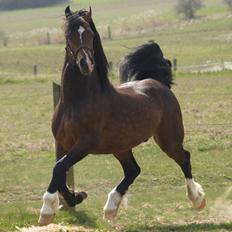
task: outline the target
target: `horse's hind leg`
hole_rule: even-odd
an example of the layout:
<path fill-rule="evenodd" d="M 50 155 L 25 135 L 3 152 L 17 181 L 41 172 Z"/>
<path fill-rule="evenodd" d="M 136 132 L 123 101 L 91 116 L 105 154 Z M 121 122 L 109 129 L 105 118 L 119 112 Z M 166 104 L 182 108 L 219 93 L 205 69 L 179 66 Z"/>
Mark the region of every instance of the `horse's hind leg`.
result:
<path fill-rule="evenodd" d="M 130 151 L 123 153 L 115 155 L 115 156 L 119 161 L 123 169 L 125 177 L 122 180 L 118 186 L 111 190 L 112 191 L 108 194 L 108 198 L 106 203 L 104 207 L 104 217 L 108 219 L 112 219 L 116 216 L 117 212 L 118 209 L 124 195 L 128 189 L 130 185 L 134 182 L 135 178 L 140 174 L 140 168 L 137 163 L 135 159 L 131 150 Z"/>
<path fill-rule="evenodd" d="M 201 209 L 205 207 L 206 202 L 205 198 L 205 194 L 201 185 L 193 180 L 191 170 L 190 153 L 186 150 L 182 151 L 184 152 L 186 158 L 185 160 L 180 166 L 184 174 L 186 179 L 187 193 L 189 199 L 192 203 L 195 208 Z"/>
<path fill-rule="evenodd" d="M 186 149 L 185 151 L 182 144 L 183 142 L 183 133 L 184 133 L 183 129 L 182 124 L 174 123 L 169 121 L 169 124 L 162 125 L 162 129 L 157 131 L 159 132 L 153 137 L 162 150 L 178 164 L 183 172 L 186 179 L 187 194 L 192 203 L 194 207 L 199 209 L 204 208 L 205 204 L 205 194 L 200 184 L 194 181 L 192 176 L 191 163 L 190 154 Z M 166 127 L 167 130 L 165 130 L 165 125 Z"/>

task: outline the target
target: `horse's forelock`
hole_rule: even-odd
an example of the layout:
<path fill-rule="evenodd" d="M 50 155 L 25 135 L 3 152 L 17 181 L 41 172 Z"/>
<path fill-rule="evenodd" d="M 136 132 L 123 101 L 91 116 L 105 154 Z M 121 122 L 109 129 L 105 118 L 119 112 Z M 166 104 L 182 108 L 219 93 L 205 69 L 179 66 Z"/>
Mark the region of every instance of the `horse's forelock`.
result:
<path fill-rule="evenodd" d="M 84 16 L 84 12 L 87 12 L 84 10 L 80 10 L 82 11 L 75 12 L 70 15 L 70 16 L 65 19 L 64 27 L 65 29 L 65 34 L 66 38 L 72 34 L 76 29 L 78 25 L 82 25 L 87 24 L 87 23 L 83 17 Z"/>

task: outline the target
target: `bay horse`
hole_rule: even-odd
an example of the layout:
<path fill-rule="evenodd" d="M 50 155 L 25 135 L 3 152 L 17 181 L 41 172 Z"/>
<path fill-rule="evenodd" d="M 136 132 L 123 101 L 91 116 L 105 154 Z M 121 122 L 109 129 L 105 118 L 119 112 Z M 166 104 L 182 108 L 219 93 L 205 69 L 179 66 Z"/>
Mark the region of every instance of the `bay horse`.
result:
<path fill-rule="evenodd" d="M 43 196 L 43 204 L 40 212 L 39 225 L 46 225 L 52 222 L 55 215 L 59 209 L 59 200 L 58 193 L 62 195 L 68 205 L 72 207 L 82 202 L 88 195 L 84 192 L 73 192 L 66 186 L 66 173 L 70 167 L 84 158 L 89 154 L 113 154 L 120 163 L 124 172 L 124 177 L 120 183 L 110 191 L 104 209 L 104 217 L 109 220 L 115 217 L 122 199 L 129 187 L 140 173 L 140 168 L 133 155 L 132 149 L 152 136 L 162 150 L 179 165 L 186 179 L 188 197 L 196 208 L 203 208 L 205 204 L 205 195 L 201 186 L 193 180 L 191 170 L 190 153 L 183 148 L 184 131 L 180 107 L 176 98 L 170 89 L 160 79 L 156 80 L 153 74 L 151 79 L 148 74 L 144 80 L 127 82 L 116 88 L 110 82 L 108 78 L 108 63 L 102 45 L 100 37 L 93 22 L 91 7 L 89 11 L 83 10 L 72 12 L 68 6 L 65 10 L 65 28 L 66 50 L 61 82 L 61 96 L 53 116 L 52 131 L 56 141 L 57 153 L 60 158 L 54 166 L 52 178 L 47 190 Z"/>

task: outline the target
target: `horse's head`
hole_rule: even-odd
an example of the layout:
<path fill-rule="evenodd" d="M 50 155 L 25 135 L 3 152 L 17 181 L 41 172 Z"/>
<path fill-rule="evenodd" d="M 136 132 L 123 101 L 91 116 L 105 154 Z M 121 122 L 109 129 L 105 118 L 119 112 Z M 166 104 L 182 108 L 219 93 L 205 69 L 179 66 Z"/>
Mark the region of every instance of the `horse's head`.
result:
<path fill-rule="evenodd" d="M 94 37 L 94 33 L 91 28 L 90 25 L 92 19 L 91 16 L 91 7 L 88 11 L 82 10 L 75 12 L 71 12 L 69 5 L 65 10 L 66 23 L 65 24 L 66 49 L 70 62 L 74 63 L 78 66 L 81 73 L 85 76 L 91 74 L 94 69 L 94 58 L 93 60 L 94 52 L 93 43 Z"/>

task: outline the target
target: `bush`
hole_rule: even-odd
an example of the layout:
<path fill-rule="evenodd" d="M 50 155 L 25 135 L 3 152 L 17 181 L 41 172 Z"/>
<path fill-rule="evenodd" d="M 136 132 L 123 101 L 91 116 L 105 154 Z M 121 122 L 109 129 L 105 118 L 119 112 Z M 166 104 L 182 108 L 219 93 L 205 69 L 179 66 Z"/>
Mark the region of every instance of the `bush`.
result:
<path fill-rule="evenodd" d="M 16 9 L 33 8 L 47 6 L 56 4 L 64 2 L 68 2 L 68 0 L 0 0 L 0 10 L 7 10 Z"/>
<path fill-rule="evenodd" d="M 228 6 L 231 11 L 232 11 L 232 0 L 224 0 L 224 1 Z"/>
<path fill-rule="evenodd" d="M 176 5 L 176 10 L 178 14 L 182 14 L 184 15 L 186 19 L 190 19 L 195 18 L 196 11 L 200 9 L 202 6 L 202 1 L 200 0 L 178 0 L 177 7 Z"/>

